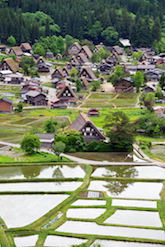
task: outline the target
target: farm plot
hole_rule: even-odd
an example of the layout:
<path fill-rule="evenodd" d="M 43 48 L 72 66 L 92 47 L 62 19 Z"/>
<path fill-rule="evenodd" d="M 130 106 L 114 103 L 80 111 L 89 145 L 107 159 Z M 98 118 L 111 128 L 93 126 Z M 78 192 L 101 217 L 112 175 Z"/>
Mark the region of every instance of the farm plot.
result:
<path fill-rule="evenodd" d="M 115 94 L 97 93 L 92 93 L 84 102 L 84 103 L 82 106 L 82 107 L 87 108 L 108 108 L 125 107 L 134 107 L 136 104 L 138 95 L 131 93 Z"/>
<path fill-rule="evenodd" d="M 165 181 L 159 170 L 156 170 L 154 178 L 154 167 L 149 167 L 153 178 L 145 178 L 145 182 L 140 182 L 148 174 L 146 169 L 142 169 L 135 181 L 129 181 L 130 177 L 129 172 L 120 177 L 116 173 L 113 177 L 114 181 L 109 180 L 105 181 L 101 173 L 101 168 L 105 172 L 105 167 L 96 169 L 101 175 L 97 174 L 99 181 L 95 180 L 92 165 L 74 165 L 74 167 L 64 166 L 56 166 L 54 162 L 51 167 L 45 166 L 36 177 L 35 172 L 31 179 L 33 182 L 28 179 L 20 177 L 20 170 L 17 169 L 19 176 L 15 182 L 12 175 L 8 177 L 8 180 L 3 181 L 3 176 L 1 176 L 0 206 L 1 210 L 1 216 L 6 224 L 6 228 L 5 235 L 8 240 L 13 238 L 16 247 L 38 246 L 42 247 L 67 246 L 84 244 L 85 247 L 94 246 L 95 243 L 99 243 L 103 246 L 111 246 L 118 247 L 117 242 L 123 247 L 137 246 L 140 247 L 151 247 L 150 242 L 156 247 L 165 245 L 165 238 L 163 222 L 165 218 L 161 207 L 163 200 L 162 192 L 165 188 L 161 182 L 157 182 L 160 174 L 160 181 Z M 57 168 L 65 175 L 53 176 L 54 172 Z M 110 193 L 109 189 L 117 189 L 117 193 Z M 3 243 L 0 239 L 0 243 L 3 247 Z M 130 167 L 131 171 L 135 167 Z M 68 179 L 72 179 L 72 181 L 68 182 Z M 121 170 L 119 166 L 117 170 Z M 59 178 L 63 179 L 61 182 Z"/>

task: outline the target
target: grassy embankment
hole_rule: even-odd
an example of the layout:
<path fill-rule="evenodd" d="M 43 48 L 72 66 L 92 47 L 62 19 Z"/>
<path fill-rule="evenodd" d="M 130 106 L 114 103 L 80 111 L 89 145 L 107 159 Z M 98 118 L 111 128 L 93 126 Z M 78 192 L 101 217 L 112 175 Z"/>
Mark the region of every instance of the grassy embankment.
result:
<path fill-rule="evenodd" d="M 47 162 L 45 163 L 56 162 L 60 163 L 63 162 L 69 162 L 70 160 L 68 158 L 64 157 L 58 157 L 57 155 L 44 152 L 38 152 L 36 153 L 31 155 L 23 154 L 25 153 L 18 155 L 20 156 L 12 157 L 0 155 L 0 165 L 3 164 L 8 163 L 12 163 L 14 165 L 15 162 L 15 165 L 21 163 L 31 163 L 35 162 L 38 163 Z M 17 153 L 19 152 L 14 152 Z"/>

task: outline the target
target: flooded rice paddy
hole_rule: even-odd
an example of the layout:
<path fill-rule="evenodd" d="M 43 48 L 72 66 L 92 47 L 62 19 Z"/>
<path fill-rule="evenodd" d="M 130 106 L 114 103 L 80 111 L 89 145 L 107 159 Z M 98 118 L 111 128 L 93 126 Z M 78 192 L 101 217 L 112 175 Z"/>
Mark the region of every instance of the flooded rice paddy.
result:
<path fill-rule="evenodd" d="M 68 232 L 86 234 L 88 234 L 110 236 L 108 235 L 115 236 L 127 237 L 136 238 L 146 238 L 151 239 L 164 240 L 165 238 L 165 232 L 161 230 L 140 229 L 136 228 L 122 227 L 107 226 L 97 225 L 96 223 L 90 222 L 69 221 L 68 221 L 58 228 L 57 227 L 57 231 Z"/>
<path fill-rule="evenodd" d="M 114 240 L 109 241 L 105 240 L 97 240 L 97 242 L 96 240 L 92 246 L 93 247 L 94 247 L 95 244 L 100 244 L 101 246 L 102 247 L 162 247 L 162 245 L 158 244 L 138 243 L 135 242 L 133 243 L 118 241 L 112 241 Z"/>
<path fill-rule="evenodd" d="M 117 199 L 113 199 L 112 202 L 112 206 L 120 206 L 135 207 L 142 207 L 153 208 L 157 208 L 157 202 L 155 201 L 147 201 L 141 200 L 143 201 L 137 200 L 127 200 Z"/>
<path fill-rule="evenodd" d="M 93 181 L 90 183 L 89 190 L 105 191 L 108 195 L 108 196 L 113 197 L 132 198 L 151 199 L 160 199 L 160 198 L 159 194 L 163 186 L 162 183 L 142 182 L 137 182 L 131 183 L 116 181 L 109 182 L 103 181 Z"/>
<path fill-rule="evenodd" d="M 104 222 L 104 223 L 113 224 L 127 225 L 138 226 L 147 226 L 158 227 L 162 227 L 162 224 L 160 220 L 159 213 L 157 212 L 138 211 L 133 210 L 117 210 L 114 214 L 105 221 Z"/>
<path fill-rule="evenodd" d="M 17 247 L 24 247 L 35 246 L 36 242 L 38 238 L 38 236 L 36 235 L 32 236 L 22 237 L 18 237 L 14 238 L 14 241 Z"/>
<path fill-rule="evenodd" d="M 55 247 L 53 246 L 60 247 L 66 247 L 75 245 L 79 245 L 84 243 L 87 241 L 83 239 L 71 238 L 67 237 L 53 236 L 48 236 L 45 242 L 44 246 L 47 247 Z"/>
<path fill-rule="evenodd" d="M 159 247 L 165 245 L 165 232 L 162 227 L 162 223 L 156 201 L 161 202 L 165 187 L 161 182 L 148 181 L 151 179 L 165 179 L 165 169 L 154 166 L 111 166 L 98 168 L 94 167 L 91 176 L 120 178 L 130 178 L 133 180 L 106 181 L 89 180 L 89 184 L 83 187 L 84 181 L 80 182 L 29 182 L 28 179 L 37 178 L 84 178 L 87 170 L 86 166 L 81 165 L 67 166 L 68 165 L 57 166 L 52 164 L 51 166 L 9 167 L 0 167 L 0 179 L 7 179 L 8 183 L 0 183 L 0 216 L 4 221 L 8 228 L 23 227 L 31 224 L 42 218 L 43 223 L 37 227 L 42 230 L 44 225 L 48 231 L 50 226 L 52 228 L 56 218 L 57 224 L 53 232 L 69 233 L 68 237 L 48 235 L 42 247 L 69 247 L 73 245 L 87 243 L 86 233 L 92 237 L 96 235 L 94 243 L 90 245 L 94 247 L 94 244 L 100 243 L 102 247 Z M 14 237 L 16 247 L 24 247 L 35 246 L 38 239 L 37 235 L 30 236 Z M 96 240 L 102 235 L 109 238 L 110 236 L 121 237 L 125 240 L 128 238 L 135 238 L 138 242 L 140 238 L 141 243 L 109 240 Z M 71 198 L 70 204 L 65 205 L 61 208 L 57 208 L 57 212 L 49 218 L 42 217 L 60 204 Z M 22 183 L 11 183 L 9 179 L 27 179 L 27 181 Z M 63 221 L 59 223 L 57 214 L 61 214 L 61 210 L 65 210 Z M 156 241 L 154 244 L 144 243 L 142 239 L 147 239 L 149 243 L 152 240 Z M 145 178 L 147 182 L 133 181 L 134 178 L 138 179 Z M 123 153 L 124 157 L 117 159 L 121 161 L 127 157 L 132 162 L 133 157 L 129 158 Z M 76 238 L 74 234 L 86 234 L 82 237 Z M 21 193 L 19 195 L 7 193 L 12 191 Z M 45 192 L 45 195 L 40 195 L 36 192 Z M 33 192 L 33 194 L 22 194 L 25 192 Z M 101 219 L 99 224 L 94 220 Z M 72 195 L 79 189 L 78 194 Z M 89 194 L 85 191 L 94 191 Z M 106 218 L 101 216 L 107 213 Z M 58 194 L 46 194 L 54 192 Z M 111 215 L 110 210 L 114 210 Z M 102 192 L 99 195 L 98 191 Z"/>
<path fill-rule="evenodd" d="M 104 213 L 105 211 L 105 209 L 93 208 L 85 208 L 87 209 L 81 208 L 82 209 L 77 208 L 79 209 L 69 209 L 67 213 L 67 217 L 70 218 L 76 218 L 74 217 L 81 219 L 94 219 L 98 217 Z"/>
<path fill-rule="evenodd" d="M 9 228 L 10 227 L 19 227 L 27 225 L 31 223 L 36 220 L 63 201 L 69 196 L 65 195 L 11 195 L 0 195 L 0 215 L 3 219 Z"/>

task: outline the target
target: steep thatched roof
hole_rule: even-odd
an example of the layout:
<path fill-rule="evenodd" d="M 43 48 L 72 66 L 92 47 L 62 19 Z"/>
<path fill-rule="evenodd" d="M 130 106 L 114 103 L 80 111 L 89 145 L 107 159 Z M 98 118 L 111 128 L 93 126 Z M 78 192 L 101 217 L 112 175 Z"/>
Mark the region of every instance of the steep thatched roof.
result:
<path fill-rule="evenodd" d="M 17 62 L 15 62 L 13 58 L 8 58 L 4 59 L 3 63 L 6 62 L 6 63 L 9 67 L 11 71 L 15 73 L 16 72 L 19 70 L 19 66 Z"/>
<path fill-rule="evenodd" d="M 22 56 L 23 54 L 23 53 L 20 47 L 18 46 L 14 46 L 16 47 L 11 47 L 10 51 L 11 50 L 12 50 L 16 56 Z"/>

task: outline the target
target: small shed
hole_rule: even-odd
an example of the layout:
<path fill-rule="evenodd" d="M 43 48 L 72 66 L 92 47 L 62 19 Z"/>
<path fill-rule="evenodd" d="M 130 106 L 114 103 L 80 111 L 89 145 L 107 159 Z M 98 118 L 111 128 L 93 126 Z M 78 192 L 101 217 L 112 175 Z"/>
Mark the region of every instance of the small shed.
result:
<path fill-rule="evenodd" d="M 98 117 L 99 115 L 99 110 L 95 108 L 91 108 L 88 112 L 88 116 L 91 117 Z"/>
<path fill-rule="evenodd" d="M 7 98 L 1 98 L 0 101 L 0 113 L 11 113 L 13 110 L 13 105 L 11 100 Z"/>
<path fill-rule="evenodd" d="M 38 133 L 35 135 L 39 136 L 41 145 L 41 148 L 47 148 L 47 149 L 51 148 L 54 143 L 54 134 L 50 133 Z"/>

